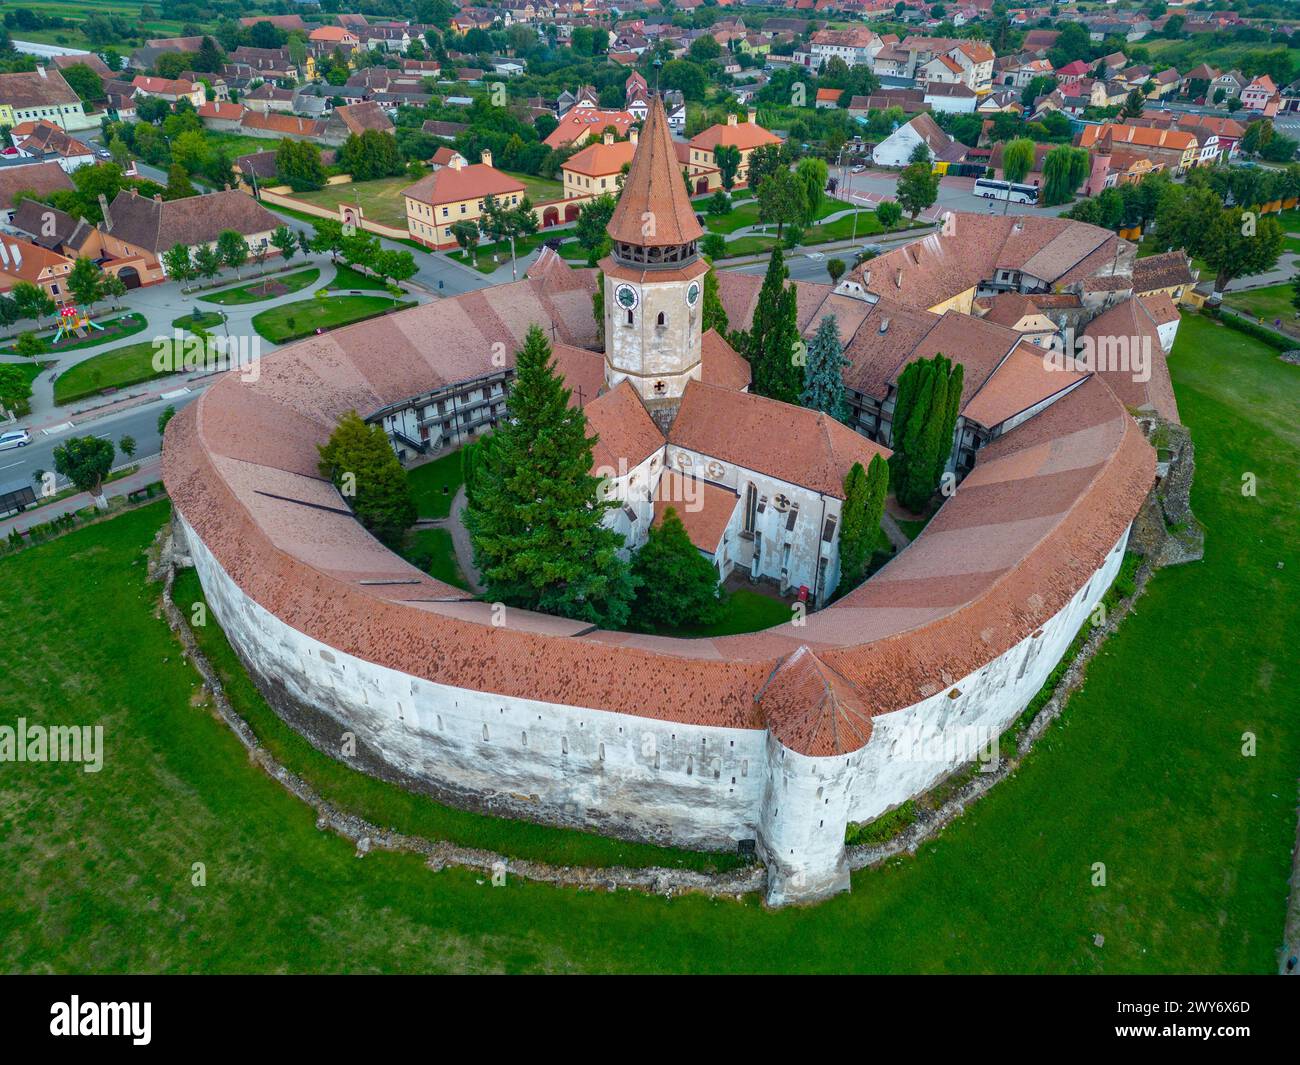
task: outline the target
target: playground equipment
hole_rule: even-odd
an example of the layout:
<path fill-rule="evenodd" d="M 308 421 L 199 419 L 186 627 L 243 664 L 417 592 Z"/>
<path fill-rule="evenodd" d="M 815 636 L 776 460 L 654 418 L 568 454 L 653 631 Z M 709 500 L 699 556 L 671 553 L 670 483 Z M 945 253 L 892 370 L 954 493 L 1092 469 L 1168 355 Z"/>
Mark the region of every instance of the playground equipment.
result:
<path fill-rule="evenodd" d="M 88 329 L 102 331 L 103 327 L 92 320 L 88 311 L 83 310 L 73 305 L 67 305 L 60 309 L 59 315 L 60 321 L 59 328 L 52 341 L 56 346 L 61 340 L 74 336 L 80 339 L 86 337 Z"/>

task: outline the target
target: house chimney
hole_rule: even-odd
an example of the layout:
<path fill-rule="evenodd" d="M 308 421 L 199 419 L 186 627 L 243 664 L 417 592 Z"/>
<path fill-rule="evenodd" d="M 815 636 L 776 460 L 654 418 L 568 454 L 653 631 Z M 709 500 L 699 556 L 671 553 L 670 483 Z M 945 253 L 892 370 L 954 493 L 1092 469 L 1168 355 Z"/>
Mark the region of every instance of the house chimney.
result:
<path fill-rule="evenodd" d="M 36 69 L 39 76 L 43 79 L 48 77 L 46 70 L 44 66 L 38 65 Z"/>
<path fill-rule="evenodd" d="M 457 171 L 461 170 L 465 162 L 463 158 L 459 153 L 454 153 L 448 165 L 453 169 Z"/>
<path fill-rule="evenodd" d="M 163 198 L 161 194 L 155 194 L 153 198 L 155 202 L 159 203 L 163 202 Z"/>
<path fill-rule="evenodd" d="M 483 165 L 490 167 L 493 165 L 493 159 L 491 151 L 488 149 L 483 149 L 481 153 L 481 161 Z"/>
<path fill-rule="evenodd" d="M 112 229 L 112 221 L 108 202 L 105 194 L 101 193 L 97 197 L 104 223 L 104 231 L 109 234 Z"/>
<path fill-rule="evenodd" d="M 629 131 L 629 140 L 632 145 L 637 145 L 639 137 L 639 131 L 635 128 L 631 128 Z"/>
<path fill-rule="evenodd" d="M 613 133 L 606 131 L 602 137 L 603 144 L 608 145 L 612 145 L 615 139 Z"/>
<path fill-rule="evenodd" d="M 737 116 L 733 113 L 728 115 L 727 120 L 727 126 L 737 126 Z"/>
<path fill-rule="evenodd" d="M 17 244 L 12 245 L 12 251 L 15 269 L 21 269 L 22 265 L 22 258 L 21 247 Z"/>
<path fill-rule="evenodd" d="M 751 124 L 756 124 L 757 120 L 757 113 L 756 109 L 750 108 L 747 112 L 747 121 Z"/>

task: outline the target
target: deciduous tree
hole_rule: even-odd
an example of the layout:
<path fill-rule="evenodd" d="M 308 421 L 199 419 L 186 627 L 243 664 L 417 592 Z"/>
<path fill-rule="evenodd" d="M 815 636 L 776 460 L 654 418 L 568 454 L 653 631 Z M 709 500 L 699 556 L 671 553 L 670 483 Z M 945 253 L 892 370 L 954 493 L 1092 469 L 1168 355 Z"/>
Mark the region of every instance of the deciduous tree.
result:
<path fill-rule="evenodd" d="M 115 447 L 109 440 L 94 436 L 86 436 L 67 440 L 64 444 L 55 447 L 53 453 L 56 471 L 71 481 L 78 491 L 85 492 L 93 497 L 97 509 L 107 510 L 107 501 L 104 497 L 102 486 L 110 471 L 115 453 Z"/>
<path fill-rule="evenodd" d="M 342 417 L 325 445 L 318 445 L 320 473 L 331 479 L 363 525 L 379 539 L 391 547 L 399 545 L 408 527 L 414 523 L 417 515 L 406 475 L 381 425 L 367 423 L 353 410 Z"/>

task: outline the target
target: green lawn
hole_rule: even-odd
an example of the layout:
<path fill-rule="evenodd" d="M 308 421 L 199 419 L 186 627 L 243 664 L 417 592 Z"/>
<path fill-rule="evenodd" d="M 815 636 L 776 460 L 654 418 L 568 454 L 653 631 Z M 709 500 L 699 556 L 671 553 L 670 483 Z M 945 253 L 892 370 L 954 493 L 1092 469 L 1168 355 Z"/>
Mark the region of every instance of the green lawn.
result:
<path fill-rule="evenodd" d="M 292 273 L 263 278 L 250 283 L 214 292 L 201 294 L 198 298 L 203 301 L 225 306 L 244 305 L 264 301 L 304 289 L 314 284 L 320 278 L 320 270 L 315 267 Z"/>
<path fill-rule="evenodd" d="M 343 263 L 338 263 L 334 279 L 329 283 L 328 288 L 332 290 L 349 290 L 356 289 L 386 291 L 388 286 L 383 279 L 365 274 Z"/>
<path fill-rule="evenodd" d="M 449 517 L 452 501 L 463 482 L 461 467 L 461 452 L 457 450 L 432 461 L 407 470 L 408 483 L 420 517 L 437 519 Z"/>
<path fill-rule="evenodd" d="M 1286 331 L 1300 333 L 1300 328 L 1295 319 L 1296 309 L 1292 304 L 1294 290 L 1290 282 L 1235 292 L 1230 289 L 1225 295 L 1224 302 L 1231 308 L 1248 313 L 1270 325 L 1279 317 Z"/>
<path fill-rule="evenodd" d="M 273 343 L 283 343 L 311 335 L 318 330 L 327 330 L 378 315 L 389 310 L 413 305 L 408 303 L 400 303 L 388 297 L 360 295 L 343 295 L 324 298 L 311 298 L 282 305 L 262 311 L 253 317 L 252 326 L 262 338 Z"/>
<path fill-rule="evenodd" d="M 78 364 L 59 374 L 54 383 L 54 402 L 59 405 L 75 402 L 106 390 L 124 388 L 167 375 L 171 370 L 160 372 L 153 367 L 158 344 L 151 340 L 128 345 L 105 352 Z M 170 339 L 160 342 L 171 345 Z"/>
<path fill-rule="evenodd" d="M 518 172 L 502 171 L 520 182 L 525 186 L 525 195 L 535 204 L 564 199 L 563 185 L 561 181 Z"/>
<path fill-rule="evenodd" d="M 1159 572 L 1131 616 L 1088 668 L 1087 681 L 1021 769 L 916 854 L 853 875 L 853 893 L 814 907 L 767 913 L 758 903 L 562 890 L 516 881 L 495 889 L 479 874 L 451 870 L 432 875 L 416 857 L 373 853 L 358 861 L 351 845 L 313 827 L 314 814 L 263 775 L 204 706 L 197 679 L 155 610 L 142 556 L 165 513 L 159 504 L 0 560 L 0 615 L 42 619 L 12 630 L 0 704 L 36 723 L 104 724 L 107 758 L 98 776 L 61 764 L 7 764 L 0 793 L 0 935 L 8 971 L 401 972 L 427 971 L 1172 972 L 1272 972 L 1283 925 L 1293 842 L 1300 723 L 1293 709 L 1300 607 L 1292 589 L 1300 557 L 1294 478 L 1300 459 L 1300 428 L 1294 420 L 1300 372 L 1263 345 L 1196 315 L 1185 319 L 1170 363 L 1182 414 L 1198 442 L 1193 507 L 1209 529 L 1204 562 Z M 626 845 L 454 812 L 355 776 L 276 724 L 233 665 L 212 651 L 238 705 L 283 761 L 386 825 L 426 824 L 516 853 L 590 862 L 589 848 Z M 1092 887 L 1092 865 L 1105 862 L 1108 887 Z M 191 887 L 193 862 L 205 863 L 206 887 Z M 1256 474 L 1258 492 L 1242 496 L 1242 472 Z M 182 605 L 196 593 L 189 573 L 177 591 Z M 1241 756 L 1246 731 L 1260 740 L 1254 757 Z M 221 644 L 211 624 L 201 635 L 209 650 Z"/>
<path fill-rule="evenodd" d="M 203 311 L 196 307 L 194 312 L 188 313 L 173 320 L 172 328 L 189 329 L 197 326 L 204 329 L 210 330 L 221 325 L 225 318 L 224 313 L 217 311 Z"/>
<path fill-rule="evenodd" d="M 295 199 L 336 212 L 340 203 L 359 204 L 366 219 L 402 230 L 406 230 L 406 205 L 403 191 L 414 183 L 408 175 L 363 182 L 354 182 L 328 186 L 321 190 L 291 194 Z"/>
<path fill-rule="evenodd" d="M 402 553 L 404 558 L 436 579 L 469 592 L 469 585 L 458 563 L 451 532 L 443 528 L 427 528 L 409 531 Z"/>
<path fill-rule="evenodd" d="M 487 243 L 481 243 L 475 247 L 472 261 L 463 249 L 448 252 L 449 257 L 481 272 L 489 274 L 502 267 L 509 267 L 511 259 L 511 248 L 508 240 Z M 521 261 L 546 240 L 557 235 L 553 229 L 515 239 L 515 256 L 517 261 Z M 585 251 L 582 256 L 585 263 Z M 493 261 L 494 254 L 498 261 Z"/>
<path fill-rule="evenodd" d="M 62 342 L 56 347 L 50 344 L 58 329 L 47 329 L 38 333 L 38 337 L 45 342 L 47 354 L 56 355 L 71 351 L 83 350 L 110 342 L 117 342 L 141 331 L 147 326 L 147 319 L 142 315 L 131 312 L 98 323 L 103 330 L 88 329 L 85 338 Z M 13 347 L 13 338 L 9 338 L 0 349 L 1 354 L 15 354 Z"/>
<path fill-rule="evenodd" d="M 661 634 L 691 638 L 700 638 L 729 635 L 762 630 L 791 621 L 792 611 L 789 605 L 771 597 L 741 587 L 729 593 L 724 604 L 722 616 L 713 624 L 698 626 L 688 626 L 673 630 L 663 630 Z"/>
<path fill-rule="evenodd" d="M 805 247 L 827 242 L 848 240 L 854 237 L 854 226 L 856 213 L 856 238 L 882 233 L 884 229 L 873 210 L 860 210 L 837 219 L 832 222 L 815 225 L 806 229 L 801 242 Z"/>

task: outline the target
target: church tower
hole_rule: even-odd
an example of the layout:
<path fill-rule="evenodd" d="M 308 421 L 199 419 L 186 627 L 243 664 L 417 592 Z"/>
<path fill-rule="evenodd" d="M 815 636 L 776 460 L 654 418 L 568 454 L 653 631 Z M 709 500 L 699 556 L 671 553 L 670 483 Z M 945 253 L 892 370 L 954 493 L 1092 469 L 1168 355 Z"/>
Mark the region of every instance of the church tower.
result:
<path fill-rule="evenodd" d="M 613 241 L 612 253 L 601 262 L 604 292 L 605 383 L 611 389 L 626 379 L 632 384 L 657 422 L 665 428 L 670 424 L 689 380 L 701 378 L 703 286 L 708 264 L 699 256 L 698 243 L 703 234 L 689 199 L 661 100 L 655 95 L 618 203 L 607 229 Z"/>

